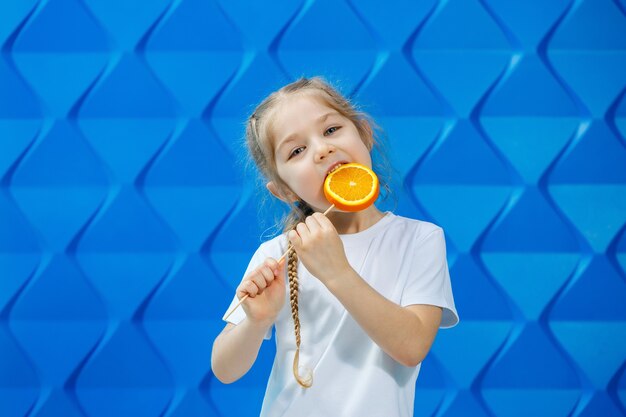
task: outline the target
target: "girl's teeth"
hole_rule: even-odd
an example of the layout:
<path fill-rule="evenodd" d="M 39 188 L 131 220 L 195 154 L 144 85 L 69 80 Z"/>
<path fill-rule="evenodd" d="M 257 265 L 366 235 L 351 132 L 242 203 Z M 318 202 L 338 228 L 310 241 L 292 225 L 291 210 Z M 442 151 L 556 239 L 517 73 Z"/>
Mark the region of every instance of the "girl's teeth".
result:
<path fill-rule="evenodd" d="M 338 169 L 341 165 L 342 165 L 344 164 L 339 164 L 333 168 L 330 172 L 331 173 Z"/>

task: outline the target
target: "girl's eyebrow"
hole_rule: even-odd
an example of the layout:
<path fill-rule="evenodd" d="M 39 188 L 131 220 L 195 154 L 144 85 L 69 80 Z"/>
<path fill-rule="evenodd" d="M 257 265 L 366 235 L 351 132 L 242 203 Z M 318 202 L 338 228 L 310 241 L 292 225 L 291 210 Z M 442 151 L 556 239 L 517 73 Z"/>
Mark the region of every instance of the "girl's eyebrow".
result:
<path fill-rule="evenodd" d="M 280 142 L 276 149 L 276 153 L 278 153 L 281 148 L 285 145 L 295 140 L 298 135 L 296 134 L 298 133 L 292 133 Z M 316 124 L 320 124 L 326 121 L 327 118 L 333 115 L 340 115 L 338 112 L 334 111 L 326 113 L 317 119 Z"/>

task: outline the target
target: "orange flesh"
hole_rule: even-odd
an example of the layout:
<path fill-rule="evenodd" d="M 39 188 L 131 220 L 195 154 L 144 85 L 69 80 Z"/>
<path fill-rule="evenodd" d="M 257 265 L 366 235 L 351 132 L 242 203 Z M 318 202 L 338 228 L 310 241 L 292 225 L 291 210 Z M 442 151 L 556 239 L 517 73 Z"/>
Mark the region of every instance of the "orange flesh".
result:
<path fill-rule="evenodd" d="M 370 206 L 378 197 L 379 189 L 378 179 L 372 170 L 362 165 L 354 163 L 350 163 L 341 166 L 336 170 L 330 173 L 324 184 L 324 191 L 326 198 L 340 210 L 349 211 L 360 211 Z"/>

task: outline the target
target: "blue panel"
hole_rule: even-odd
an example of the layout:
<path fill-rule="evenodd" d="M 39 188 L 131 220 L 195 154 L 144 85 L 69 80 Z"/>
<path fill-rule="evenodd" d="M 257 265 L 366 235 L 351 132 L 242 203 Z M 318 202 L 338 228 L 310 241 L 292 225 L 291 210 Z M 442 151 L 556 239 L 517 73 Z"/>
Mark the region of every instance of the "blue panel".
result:
<path fill-rule="evenodd" d="M 393 186 L 392 195 L 378 206 L 412 218 L 433 222 L 444 228 L 450 274 L 461 322 L 457 327 L 440 331 L 421 369 L 416 387 L 414 416 L 626 416 L 626 0 L 429 0 L 425 1 L 325 0 L 19 0 L 0 3 L 0 416 L 258 416 L 276 349 L 274 340 L 264 342 L 252 370 L 234 384 L 224 385 L 211 372 L 211 345 L 225 324 L 221 320 L 253 252 L 261 242 L 281 232 L 275 221 L 286 207 L 272 197 L 246 157 L 244 123 L 256 105 L 271 92 L 301 76 L 322 75 L 377 122 L 393 170 L 379 173 Z"/>
<path fill-rule="evenodd" d="M 290 76 L 294 77 L 315 75 L 320 73 L 325 74 L 330 81 L 338 83 L 344 94 L 350 94 L 367 75 L 373 65 L 376 53 L 374 39 L 348 5 L 343 2 L 336 2 L 329 0 L 321 0 L 314 2 L 307 2 L 279 40 L 277 53 L 278 59 Z"/>

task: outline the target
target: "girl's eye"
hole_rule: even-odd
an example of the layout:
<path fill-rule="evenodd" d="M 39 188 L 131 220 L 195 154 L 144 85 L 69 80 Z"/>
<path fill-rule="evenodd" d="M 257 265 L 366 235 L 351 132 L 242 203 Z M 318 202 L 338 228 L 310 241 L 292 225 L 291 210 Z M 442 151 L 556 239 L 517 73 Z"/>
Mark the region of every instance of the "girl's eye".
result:
<path fill-rule="evenodd" d="M 325 137 L 326 136 L 335 132 L 335 131 L 340 129 L 340 126 L 334 126 L 329 128 L 328 128 L 325 133 Z"/>
<path fill-rule="evenodd" d="M 302 146 L 293 150 L 290 154 L 288 159 L 290 159 L 294 156 L 296 156 L 304 150 L 304 147 Z"/>

